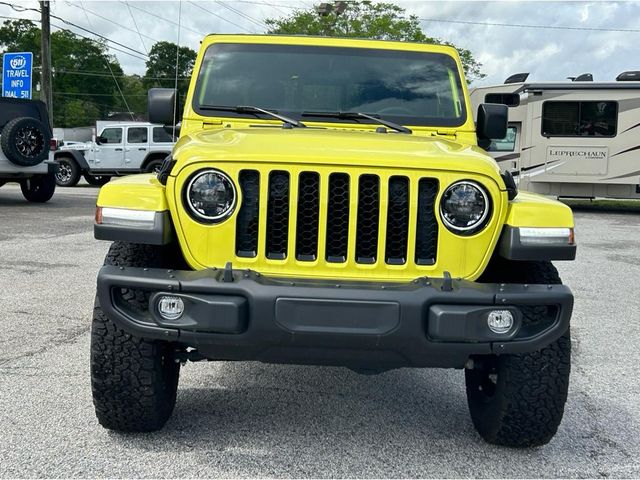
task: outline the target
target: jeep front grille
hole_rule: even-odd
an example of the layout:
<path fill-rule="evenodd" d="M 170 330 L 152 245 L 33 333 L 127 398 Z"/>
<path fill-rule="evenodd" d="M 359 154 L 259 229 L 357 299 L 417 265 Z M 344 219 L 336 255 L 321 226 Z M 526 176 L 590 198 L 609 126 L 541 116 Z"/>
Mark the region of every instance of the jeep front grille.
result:
<path fill-rule="evenodd" d="M 432 265 L 437 261 L 438 225 L 435 214 L 435 203 L 439 184 L 436 178 L 423 178 L 412 180 L 406 176 L 397 175 L 384 178 L 371 174 L 357 176 L 339 172 L 325 176 L 313 171 L 304 171 L 292 178 L 288 172 L 276 170 L 261 174 L 255 170 L 242 170 L 238 176 L 242 198 L 242 205 L 236 218 L 236 256 L 244 258 L 264 257 L 274 260 L 286 260 L 291 254 L 301 263 L 318 261 L 320 257 L 329 264 L 345 263 L 351 256 L 358 265 L 374 264 L 382 261 L 388 265 L 405 265 L 408 261 L 418 265 Z M 259 244 L 260 222 L 266 222 L 263 246 Z M 266 201 L 265 216 L 260 215 L 260 191 L 264 191 L 262 201 Z M 415 218 L 411 219 L 411 203 L 417 204 Z M 321 216 L 321 205 L 326 209 L 326 217 Z M 415 252 L 414 258 L 408 259 L 410 251 Z M 261 189 L 261 182 L 266 180 L 268 184 Z M 411 221 L 415 222 L 415 228 L 411 228 Z M 381 228 L 380 222 L 385 221 L 385 226 Z"/>
<path fill-rule="evenodd" d="M 349 203 L 350 193 L 350 180 L 349 175 L 342 173 L 334 173 L 329 176 L 329 197 L 327 201 L 327 217 L 326 254 L 326 261 L 334 263 L 341 263 L 347 260 L 349 233 L 349 217 L 350 207 Z"/>
<path fill-rule="evenodd" d="M 252 170 L 243 170 L 239 176 L 239 180 L 242 196 L 242 204 L 237 217 L 236 236 L 236 252 L 238 256 L 245 257 L 253 257 L 257 255 L 258 249 L 258 232 L 260 216 L 259 199 L 260 188 L 259 179 L 259 172 Z"/>
<path fill-rule="evenodd" d="M 284 171 L 272 171 L 269 176 L 269 194 L 267 206 L 267 229 L 266 246 L 267 258 L 274 259 L 286 259 L 288 251 L 289 219 L 289 192 L 290 188 L 289 173 Z"/>

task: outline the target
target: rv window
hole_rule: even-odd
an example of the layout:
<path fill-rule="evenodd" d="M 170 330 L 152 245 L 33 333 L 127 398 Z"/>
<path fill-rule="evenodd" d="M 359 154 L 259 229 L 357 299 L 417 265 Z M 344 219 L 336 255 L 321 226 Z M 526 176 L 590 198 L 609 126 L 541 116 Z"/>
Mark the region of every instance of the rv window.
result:
<path fill-rule="evenodd" d="M 493 103 L 502 104 L 506 105 L 510 107 L 515 107 L 519 106 L 520 102 L 520 98 L 519 94 L 495 93 L 490 93 L 485 95 L 485 103 Z"/>
<path fill-rule="evenodd" d="M 543 104 L 542 125 L 542 136 L 592 136 L 611 137 L 616 136 L 618 103 L 613 101 L 596 101 L 568 102 L 548 101 Z"/>
<path fill-rule="evenodd" d="M 504 152 L 509 152 L 515 150 L 516 140 L 516 136 L 517 132 L 516 127 L 511 126 L 508 127 L 506 136 L 502 139 L 492 140 L 489 146 L 485 151 Z"/>

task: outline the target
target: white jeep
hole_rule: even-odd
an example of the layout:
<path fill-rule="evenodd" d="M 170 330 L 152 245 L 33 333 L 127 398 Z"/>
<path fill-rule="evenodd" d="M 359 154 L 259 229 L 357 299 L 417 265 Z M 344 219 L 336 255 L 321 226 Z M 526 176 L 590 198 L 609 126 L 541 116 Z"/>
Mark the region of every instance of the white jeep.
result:
<path fill-rule="evenodd" d="M 55 176 L 57 165 L 54 160 L 54 153 L 56 142 L 52 140 L 52 131 L 49 122 L 46 107 L 42 101 L 8 98 L 0 98 L 0 187 L 8 182 L 16 182 L 20 184 L 23 195 L 29 202 L 47 202 L 53 195 L 56 187 Z"/>
<path fill-rule="evenodd" d="M 172 136 L 161 126 L 143 122 L 108 124 L 97 122 L 96 131 L 100 132 L 94 141 L 81 143 L 77 142 L 66 143 L 54 156 L 59 165 L 56 181 L 59 186 L 69 187 L 76 185 L 82 175 L 91 185 L 103 185 L 113 176 L 144 172 L 149 173 L 158 171 L 164 160 L 170 153 L 174 144 Z"/>

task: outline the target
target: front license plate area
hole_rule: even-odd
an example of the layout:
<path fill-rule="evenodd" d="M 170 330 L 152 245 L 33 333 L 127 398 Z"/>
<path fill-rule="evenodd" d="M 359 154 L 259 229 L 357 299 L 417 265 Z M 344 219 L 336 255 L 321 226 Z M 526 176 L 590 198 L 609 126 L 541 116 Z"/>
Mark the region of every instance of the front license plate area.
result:
<path fill-rule="evenodd" d="M 390 332 L 398 326 L 400 321 L 400 307 L 398 303 L 394 302 L 347 300 L 314 299 L 294 298 L 277 298 L 275 311 L 276 321 L 280 326 L 292 332 L 299 333 L 307 333 L 353 335 L 382 335 Z"/>

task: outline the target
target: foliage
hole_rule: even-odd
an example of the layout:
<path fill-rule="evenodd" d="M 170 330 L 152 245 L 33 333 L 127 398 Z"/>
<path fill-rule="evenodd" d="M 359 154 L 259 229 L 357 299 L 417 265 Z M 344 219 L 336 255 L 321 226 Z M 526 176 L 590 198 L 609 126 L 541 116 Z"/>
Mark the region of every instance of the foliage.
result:
<path fill-rule="evenodd" d="M 68 126 L 81 126 L 92 125 L 99 116 L 99 109 L 94 103 L 72 98 L 64 101 L 59 108 L 55 110 L 57 119 L 57 123 L 53 123 L 57 126 L 61 125 Z"/>
<path fill-rule="evenodd" d="M 53 112 L 54 126 L 59 127 L 75 126 L 91 124 L 97 119 L 106 117 L 115 110 L 126 110 L 116 83 L 122 81 L 123 72 L 116 58 L 109 55 L 106 44 L 81 37 L 67 30 L 60 30 L 51 33 L 51 51 L 53 71 L 53 94 L 54 105 Z M 40 81 L 41 58 L 40 60 L 40 30 L 31 20 L 6 20 L 0 28 L 0 49 L 1 53 L 15 51 L 29 51 L 34 53 L 34 68 L 33 83 L 34 89 Z M 33 97 L 38 98 L 35 91 Z"/>
<path fill-rule="evenodd" d="M 130 111 L 135 113 L 137 117 L 142 116 L 146 116 L 147 106 L 147 88 L 144 84 L 145 80 L 142 76 L 135 75 L 126 75 L 118 80 Z M 118 97 L 122 105 L 122 97 L 118 96 Z"/>
<path fill-rule="evenodd" d="M 154 44 L 149 52 L 149 59 L 146 63 L 146 73 L 143 83 L 146 88 L 158 87 L 171 88 L 175 88 L 176 72 L 176 55 L 178 52 L 178 66 L 177 70 L 178 84 L 178 89 L 182 97 L 186 96 L 189 84 L 189 80 L 193 69 L 197 54 L 194 50 L 181 45 L 177 53 L 177 44 L 170 42 L 162 41 Z"/>
<path fill-rule="evenodd" d="M 452 44 L 426 35 L 421 28 L 419 18 L 414 15 L 407 15 L 405 9 L 392 3 L 374 2 L 367 0 L 341 2 L 346 8 L 339 14 L 335 8 L 325 16 L 318 13 L 319 4 L 305 10 L 296 10 L 287 17 L 267 19 L 266 23 L 269 27 L 268 33 L 277 34 L 302 34 L 311 35 L 364 38 L 418 42 L 449 45 L 457 48 L 460 55 L 466 76 L 469 81 L 485 77 L 481 70 L 482 64 L 475 60 L 471 52 L 467 49 L 456 47 Z"/>

